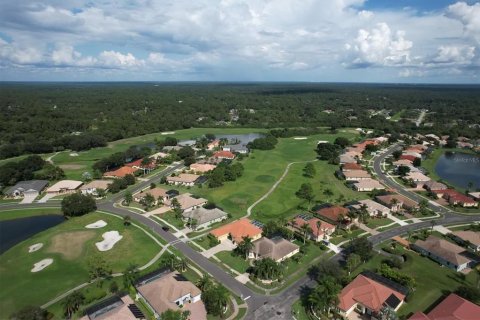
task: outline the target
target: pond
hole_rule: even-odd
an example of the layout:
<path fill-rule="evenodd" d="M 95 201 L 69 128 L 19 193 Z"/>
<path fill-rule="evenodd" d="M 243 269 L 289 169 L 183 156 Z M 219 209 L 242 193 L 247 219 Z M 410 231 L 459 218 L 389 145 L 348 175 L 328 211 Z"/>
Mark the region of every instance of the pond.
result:
<path fill-rule="evenodd" d="M 480 155 L 470 154 L 458 152 L 457 153 L 449 152 L 445 152 L 438 160 L 435 166 L 435 172 L 441 179 L 455 186 L 467 189 L 474 190 L 480 187 Z M 473 184 L 473 186 L 469 186 L 469 184 Z"/>
<path fill-rule="evenodd" d="M 232 143 L 233 141 L 237 141 L 241 144 L 245 145 L 252 141 L 256 139 L 264 136 L 264 134 L 260 133 L 250 133 L 248 134 L 236 134 L 216 135 L 217 140 L 218 139 L 222 139 L 223 138 L 228 139 L 229 143 Z"/>
<path fill-rule="evenodd" d="M 25 240 L 38 233 L 48 229 L 61 223 L 66 219 L 61 215 L 43 215 L 17 219 L 0 221 L 0 255 L 17 244 Z"/>

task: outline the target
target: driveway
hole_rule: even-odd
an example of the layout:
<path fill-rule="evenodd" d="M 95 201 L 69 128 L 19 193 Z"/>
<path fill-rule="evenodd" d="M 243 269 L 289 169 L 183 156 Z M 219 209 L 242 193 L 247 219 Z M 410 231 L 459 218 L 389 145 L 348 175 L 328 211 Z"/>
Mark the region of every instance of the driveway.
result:
<path fill-rule="evenodd" d="M 45 203 L 50 199 L 56 196 L 56 194 L 46 194 L 46 195 L 37 201 L 40 203 Z"/>
<path fill-rule="evenodd" d="M 28 204 L 33 202 L 39 194 L 38 192 L 30 192 L 32 193 L 28 193 L 24 194 L 24 197 L 20 203 L 23 204 Z"/>
<path fill-rule="evenodd" d="M 217 253 L 223 251 L 231 251 L 236 248 L 236 246 L 232 241 L 227 239 L 227 240 L 222 241 L 221 243 L 216 246 L 209 249 L 201 253 L 204 257 L 209 258 L 216 254 Z"/>
<path fill-rule="evenodd" d="M 144 214 L 146 217 L 150 217 L 152 215 L 162 214 L 171 210 L 171 208 L 167 206 L 164 206 L 160 207 L 151 211 L 147 212 Z"/>
<path fill-rule="evenodd" d="M 436 225 L 438 226 L 434 226 L 433 229 L 434 230 L 444 235 L 451 233 L 452 231 L 445 227 L 441 225 Z"/>
<path fill-rule="evenodd" d="M 409 224 L 404 221 L 390 214 L 389 215 L 388 213 L 387 218 L 394 221 L 401 226 L 404 226 Z"/>

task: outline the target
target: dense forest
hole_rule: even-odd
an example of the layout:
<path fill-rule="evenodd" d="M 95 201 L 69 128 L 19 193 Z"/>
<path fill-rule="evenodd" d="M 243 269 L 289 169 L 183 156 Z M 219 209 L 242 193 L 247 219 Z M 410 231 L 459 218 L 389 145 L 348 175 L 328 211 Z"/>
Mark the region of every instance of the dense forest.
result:
<path fill-rule="evenodd" d="M 104 145 L 109 141 L 155 132 L 193 127 L 207 127 L 234 126 L 276 128 L 281 127 L 366 127 L 385 132 L 414 132 L 461 135 L 476 138 L 480 137 L 480 86 L 403 85 L 279 83 L 49 83 L 1 83 L 0 88 L 0 158 L 6 158 L 26 153 L 44 153 L 62 149 L 82 150 Z M 412 120 L 420 114 L 419 108 L 428 110 L 424 123 L 417 128 Z M 393 122 L 385 118 L 402 114 Z"/>

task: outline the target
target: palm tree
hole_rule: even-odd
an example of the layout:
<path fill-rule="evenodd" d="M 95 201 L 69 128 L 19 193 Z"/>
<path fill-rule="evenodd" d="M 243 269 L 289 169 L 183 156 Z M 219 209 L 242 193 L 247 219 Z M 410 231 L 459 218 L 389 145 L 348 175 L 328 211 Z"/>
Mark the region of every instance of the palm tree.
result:
<path fill-rule="evenodd" d="M 302 233 L 304 245 L 306 242 L 307 237 L 312 231 L 312 230 L 309 224 L 305 223 L 299 227 Z"/>
<path fill-rule="evenodd" d="M 182 258 L 180 258 L 180 259 L 176 261 L 176 268 L 178 268 L 180 272 L 185 272 L 188 266 L 186 259 Z"/>
<path fill-rule="evenodd" d="M 137 278 L 138 270 L 137 265 L 133 264 L 130 264 L 125 270 L 123 273 L 124 282 L 124 286 L 127 288 L 132 285 L 133 285 L 135 281 Z"/>
<path fill-rule="evenodd" d="M 318 241 L 321 226 L 322 224 L 321 220 L 317 220 L 316 222 L 317 232 L 317 239 Z"/>
<path fill-rule="evenodd" d="M 213 284 L 212 278 L 207 274 L 206 273 L 197 281 L 196 285 L 201 291 L 205 291 L 209 289 L 210 289 Z"/>
<path fill-rule="evenodd" d="M 245 256 L 245 259 L 248 259 L 249 254 L 253 248 L 254 246 L 254 245 L 251 238 L 248 236 L 244 236 L 246 237 L 242 237 L 242 241 L 238 246 L 237 248 L 239 252 Z"/>
<path fill-rule="evenodd" d="M 85 298 L 80 292 L 76 291 L 73 292 L 73 293 L 66 297 L 63 303 L 64 311 L 67 318 L 71 318 L 72 315 L 79 309 L 80 305 L 84 302 Z"/>

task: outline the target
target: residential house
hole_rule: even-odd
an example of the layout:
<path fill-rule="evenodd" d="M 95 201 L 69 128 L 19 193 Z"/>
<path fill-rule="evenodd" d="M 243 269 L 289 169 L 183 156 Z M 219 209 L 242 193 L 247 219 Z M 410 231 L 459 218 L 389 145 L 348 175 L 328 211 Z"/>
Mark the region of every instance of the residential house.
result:
<path fill-rule="evenodd" d="M 244 237 L 250 237 L 254 241 L 260 239 L 262 235 L 262 229 L 257 226 L 250 220 L 246 218 L 243 218 L 220 227 L 211 231 L 210 234 L 214 236 L 219 241 L 224 241 L 230 238 L 232 242 L 237 244 L 242 242 Z"/>
<path fill-rule="evenodd" d="M 421 240 L 417 240 L 414 244 L 411 245 L 412 249 L 426 256 L 427 256 L 441 264 L 456 271 L 460 271 L 473 266 L 474 262 L 464 254 L 466 249 L 448 241 L 430 235 L 425 241 Z"/>
<path fill-rule="evenodd" d="M 178 141 L 177 146 L 182 147 L 192 147 L 196 145 L 197 141 L 195 140 L 180 140 L 182 141 Z"/>
<path fill-rule="evenodd" d="M 228 151 L 233 153 L 244 154 L 248 154 L 249 150 L 246 145 L 241 144 L 237 144 L 235 145 L 226 145 L 221 149 L 224 151 Z"/>
<path fill-rule="evenodd" d="M 427 182 L 431 180 L 429 177 L 420 172 L 409 172 L 403 179 L 406 181 L 412 182 L 418 187 L 422 186 Z"/>
<path fill-rule="evenodd" d="M 480 192 L 472 192 L 468 193 L 469 196 L 478 201 L 480 201 Z"/>
<path fill-rule="evenodd" d="M 474 199 L 463 194 L 453 189 L 446 189 L 444 190 L 432 190 L 431 192 L 435 194 L 438 198 L 443 198 L 447 200 L 451 205 L 458 205 L 464 207 L 476 207 L 478 206 L 478 202 L 474 200 Z"/>
<path fill-rule="evenodd" d="M 390 214 L 391 209 L 379 203 L 369 199 L 364 199 L 366 200 L 360 200 L 356 202 L 358 203 L 350 206 L 350 207 L 357 210 L 361 209 L 362 207 L 366 207 L 365 208 L 371 217 L 385 217 L 389 214 Z"/>
<path fill-rule="evenodd" d="M 430 191 L 435 190 L 445 190 L 449 188 L 444 184 L 433 180 L 431 180 L 426 182 L 425 182 L 423 186 L 425 189 Z"/>
<path fill-rule="evenodd" d="M 399 159 L 399 160 L 403 160 L 402 159 L 411 161 L 413 163 L 417 157 L 416 157 L 412 155 L 406 155 L 402 154 Z"/>
<path fill-rule="evenodd" d="M 386 195 L 376 196 L 375 199 L 382 204 L 390 208 L 392 213 L 393 212 L 397 213 L 403 210 L 404 209 L 411 211 L 417 208 L 418 208 L 418 203 L 402 195 L 398 194 L 388 194 L 390 195 Z"/>
<path fill-rule="evenodd" d="M 213 158 L 214 158 L 222 160 L 231 160 L 235 159 L 235 154 L 229 151 L 219 151 L 213 154 Z"/>
<path fill-rule="evenodd" d="M 370 192 L 374 190 L 384 190 L 385 188 L 381 183 L 376 180 L 370 179 L 365 179 L 367 180 L 362 180 L 357 182 L 353 184 L 353 188 L 357 191 L 362 192 Z"/>
<path fill-rule="evenodd" d="M 162 159 L 167 157 L 170 155 L 167 153 L 162 152 L 158 152 L 150 156 L 152 158 L 158 161 L 160 159 Z"/>
<path fill-rule="evenodd" d="M 180 195 L 174 198 L 178 200 L 178 202 L 183 213 L 184 212 L 188 212 L 198 208 L 204 205 L 208 202 L 206 199 L 202 198 L 197 198 L 188 193 L 185 193 Z M 166 200 L 164 205 L 167 205 L 173 208 L 172 201 L 173 200 Z"/>
<path fill-rule="evenodd" d="M 363 170 L 350 170 L 352 171 L 342 172 L 342 174 L 346 181 L 359 181 L 364 180 L 371 179 L 371 176 L 367 171 Z"/>
<path fill-rule="evenodd" d="M 220 140 L 217 139 L 212 141 L 207 144 L 207 150 L 211 150 L 210 151 L 215 149 L 215 148 L 219 147 L 220 143 Z"/>
<path fill-rule="evenodd" d="M 178 185 L 190 187 L 194 186 L 199 180 L 201 176 L 194 174 L 193 174 L 182 173 L 177 176 L 170 176 L 166 178 L 168 184 Z"/>
<path fill-rule="evenodd" d="M 129 295 L 119 296 L 115 295 L 109 298 L 104 299 L 96 304 L 87 308 L 85 311 L 86 315 L 79 319 L 82 320 L 129 320 L 146 319 L 146 317 L 141 310 L 137 307 L 132 299 Z"/>
<path fill-rule="evenodd" d="M 199 163 L 195 163 L 190 165 L 190 170 L 195 171 L 193 172 L 198 173 L 202 174 L 213 170 L 216 168 L 216 165 L 210 164 Z"/>
<path fill-rule="evenodd" d="M 338 296 L 338 312 L 344 317 L 350 317 L 354 311 L 366 318 L 375 318 L 385 305 L 396 311 L 403 305 L 408 290 L 398 284 L 379 275 L 369 272 L 365 272 L 360 274 L 342 290 Z"/>
<path fill-rule="evenodd" d="M 46 187 L 48 184 L 48 180 L 28 180 L 26 181 L 19 181 L 13 186 L 7 189 L 5 193 L 6 197 L 17 198 L 23 198 L 24 196 L 31 195 L 34 197 L 38 196 Z"/>
<path fill-rule="evenodd" d="M 363 157 L 362 151 L 357 149 L 358 148 L 347 148 L 345 152 L 343 154 L 347 156 L 352 157 L 354 159 L 362 159 Z"/>
<path fill-rule="evenodd" d="M 346 172 L 353 171 L 363 170 L 362 166 L 356 163 L 346 163 L 341 166 L 341 168 L 342 172 Z"/>
<path fill-rule="evenodd" d="M 61 180 L 50 187 L 45 191 L 49 194 L 68 194 L 76 192 L 83 183 L 84 182 L 72 180 Z"/>
<path fill-rule="evenodd" d="M 156 187 L 152 189 L 146 189 L 138 193 L 133 196 L 133 200 L 138 203 L 142 201 L 143 198 L 149 194 L 154 198 L 153 206 L 154 205 L 156 205 L 160 203 L 164 203 L 171 199 L 167 193 L 168 191 L 162 188 Z"/>
<path fill-rule="evenodd" d="M 308 238 L 313 240 L 319 242 L 323 240 L 327 241 L 332 233 L 336 230 L 336 226 L 330 223 L 320 219 L 303 214 L 296 216 L 291 223 L 291 227 L 296 231 L 303 234 L 302 226 L 306 224 L 309 225 L 311 231 L 308 236 Z"/>
<path fill-rule="evenodd" d="M 281 262 L 291 257 L 299 252 L 300 248 L 299 246 L 281 237 L 275 237 L 271 239 L 263 237 L 253 243 L 253 247 L 249 254 L 249 258 L 259 260 L 259 259 L 270 258 L 277 262 Z"/>
<path fill-rule="evenodd" d="M 357 160 L 350 155 L 345 154 L 341 154 L 339 158 L 339 163 L 343 165 L 343 164 L 350 163 L 357 163 Z"/>
<path fill-rule="evenodd" d="M 137 289 L 137 298 L 142 299 L 157 319 L 161 314 L 169 309 L 173 310 L 190 311 L 189 319 L 194 320 L 206 320 L 207 318 L 205 307 L 201 299 L 201 290 L 185 278 L 180 274 L 174 271 L 165 270 L 143 277 L 137 281 L 136 287 Z"/>
<path fill-rule="evenodd" d="M 408 149 L 404 151 L 403 151 L 402 155 L 408 155 L 412 156 L 416 158 L 421 158 L 422 156 L 422 154 L 418 152 L 417 151 L 417 150 Z"/>
<path fill-rule="evenodd" d="M 190 211 L 184 212 L 182 215 L 186 221 L 190 221 L 194 218 L 196 222 L 193 228 L 194 230 L 206 228 L 212 224 L 218 222 L 222 221 L 228 218 L 228 213 L 225 212 L 217 208 L 211 209 L 207 209 L 202 207 L 198 207 Z"/>
<path fill-rule="evenodd" d="M 108 178 L 123 178 L 128 175 L 134 175 L 135 173 L 138 169 L 131 167 L 124 166 L 112 171 L 108 171 L 103 174 L 103 177 Z"/>
<path fill-rule="evenodd" d="M 143 160 L 144 159 L 139 159 L 125 164 L 126 167 L 130 167 L 135 169 L 144 171 L 144 173 L 147 172 L 149 172 L 153 170 L 157 167 L 156 162 L 153 158 L 149 163 L 146 164 L 142 164 Z"/>
<path fill-rule="evenodd" d="M 411 167 L 413 162 L 409 160 L 405 159 L 401 159 L 396 161 L 395 160 L 392 164 L 396 167 L 399 168 L 397 167 L 404 166 Z"/>
<path fill-rule="evenodd" d="M 178 145 L 174 146 L 165 146 L 164 145 L 163 150 L 167 152 L 178 151 L 182 149 L 182 147 Z"/>
<path fill-rule="evenodd" d="M 480 232 L 468 231 L 456 231 L 451 233 L 452 237 L 457 241 L 467 246 L 475 251 L 480 251 Z"/>
<path fill-rule="evenodd" d="M 321 219 L 333 224 L 337 226 L 342 224 L 342 227 L 350 227 L 350 223 L 352 222 L 348 216 L 349 211 L 347 208 L 339 206 L 328 206 L 314 209 L 315 214 Z"/>
<path fill-rule="evenodd" d="M 480 318 L 480 306 L 469 301 L 461 297 L 454 293 L 451 293 L 450 295 L 437 305 L 427 314 L 421 312 L 417 312 L 412 315 L 408 320 L 476 320 Z"/>
<path fill-rule="evenodd" d="M 110 180 L 94 180 L 82 186 L 81 185 L 80 189 L 83 194 L 87 195 L 98 196 L 98 190 L 102 189 L 103 190 L 107 191 L 109 187 L 109 185 L 114 181 Z"/>

